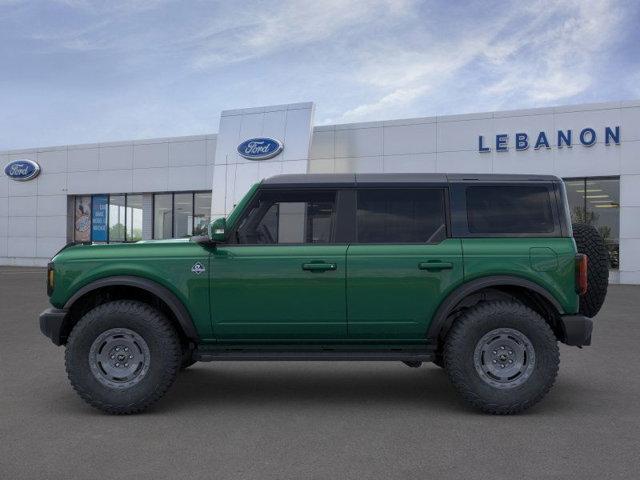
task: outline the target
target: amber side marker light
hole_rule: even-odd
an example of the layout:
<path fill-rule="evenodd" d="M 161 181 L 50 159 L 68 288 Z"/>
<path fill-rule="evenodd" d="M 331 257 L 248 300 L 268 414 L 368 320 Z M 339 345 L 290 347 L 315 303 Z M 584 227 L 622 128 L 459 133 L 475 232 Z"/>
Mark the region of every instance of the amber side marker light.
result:
<path fill-rule="evenodd" d="M 577 254 L 576 257 L 576 291 L 579 295 L 583 295 L 587 292 L 588 286 L 587 278 L 588 268 L 588 256 L 584 254 Z"/>
<path fill-rule="evenodd" d="M 47 266 L 47 293 L 50 297 L 52 293 L 55 285 L 55 274 L 54 265 L 51 261 Z"/>

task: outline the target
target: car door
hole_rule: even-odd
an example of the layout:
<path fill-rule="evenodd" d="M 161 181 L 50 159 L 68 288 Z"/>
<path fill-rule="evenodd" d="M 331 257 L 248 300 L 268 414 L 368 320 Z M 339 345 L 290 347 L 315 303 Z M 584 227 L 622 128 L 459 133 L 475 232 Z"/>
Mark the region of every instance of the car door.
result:
<path fill-rule="evenodd" d="M 260 341 L 269 340 L 287 342 L 314 339 L 345 338 L 346 332 L 345 266 L 347 244 L 334 244 L 336 221 L 336 190 L 289 191 L 264 189 L 259 192 L 230 233 L 229 244 L 218 245 L 211 255 L 211 305 L 214 334 L 221 341 Z"/>
<path fill-rule="evenodd" d="M 348 335 L 354 339 L 383 340 L 392 339 L 423 340 L 432 316 L 446 293 L 463 280 L 462 252 L 460 239 L 449 238 L 446 211 L 446 188 L 362 188 L 357 191 L 356 241 L 349 246 L 347 256 Z"/>

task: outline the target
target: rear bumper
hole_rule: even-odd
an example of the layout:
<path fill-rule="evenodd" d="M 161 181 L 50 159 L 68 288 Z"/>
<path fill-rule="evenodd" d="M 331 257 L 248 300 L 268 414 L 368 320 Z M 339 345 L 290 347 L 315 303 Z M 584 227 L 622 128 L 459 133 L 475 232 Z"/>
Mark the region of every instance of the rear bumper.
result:
<path fill-rule="evenodd" d="M 53 308 L 49 308 L 42 312 L 39 317 L 40 331 L 46 336 L 56 345 L 61 345 L 66 341 L 66 337 L 62 334 L 65 321 L 67 315 L 67 311 Z"/>
<path fill-rule="evenodd" d="M 565 315 L 561 317 L 564 336 L 564 343 L 571 346 L 584 346 L 591 345 L 591 339 L 593 327 L 593 320 L 582 315 Z"/>

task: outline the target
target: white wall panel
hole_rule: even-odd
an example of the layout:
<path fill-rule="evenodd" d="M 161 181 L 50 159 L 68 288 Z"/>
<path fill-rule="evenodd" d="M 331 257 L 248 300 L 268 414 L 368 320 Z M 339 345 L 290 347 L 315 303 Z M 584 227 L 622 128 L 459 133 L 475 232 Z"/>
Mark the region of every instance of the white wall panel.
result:
<path fill-rule="evenodd" d="M 631 206 L 640 207 L 640 175 L 622 175 L 620 179 L 620 202 L 622 207 Z M 640 223 L 640 217 L 636 220 Z"/>
<path fill-rule="evenodd" d="M 437 157 L 436 172 L 441 173 L 492 173 L 492 153 L 480 154 L 475 151 L 455 151 L 453 152 L 438 152 Z"/>
<path fill-rule="evenodd" d="M 336 158 L 334 169 L 335 173 L 383 173 L 383 163 L 382 156 L 371 156 L 369 157 L 343 158 Z"/>
<path fill-rule="evenodd" d="M 121 170 L 133 168 L 133 144 L 123 144 L 125 145 L 105 146 L 101 146 L 100 151 L 99 166 L 100 170 Z"/>
<path fill-rule="evenodd" d="M 59 237 L 66 238 L 66 223 L 67 215 L 51 215 L 53 216 L 37 217 L 37 237 Z"/>
<path fill-rule="evenodd" d="M 66 214 L 67 206 L 67 195 L 38 195 L 37 200 L 36 215 L 40 216 L 57 215 Z"/>
<path fill-rule="evenodd" d="M 316 131 L 313 132 L 310 153 L 310 159 L 331 159 L 335 157 L 334 147 L 335 143 L 334 141 L 335 133 L 333 130 L 327 131 Z"/>
<path fill-rule="evenodd" d="M 8 218 L 8 237 L 29 237 L 35 238 L 37 230 L 37 222 L 35 216 L 14 217 L 10 216 Z"/>
<path fill-rule="evenodd" d="M 133 148 L 133 168 L 135 169 L 161 167 L 167 167 L 169 164 L 169 142 L 162 142 L 160 143 L 136 144 Z"/>
<path fill-rule="evenodd" d="M 65 194 L 67 191 L 67 172 L 62 173 L 44 173 L 38 176 L 36 180 L 38 195 L 50 195 Z"/>
<path fill-rule="evenodd" d="M 634 106 L 636 107 L 622 108 L 620 112 L 621 133 L 622 141 L 626 142 L 629 141 L 640 141 L 640 106 Z"/>
<path fill-rule="evenodd" d="M 25 181 L 16 181 L 8 179 L 8 196 L 32 196 L 37 195 L 37 180 Z M 4 175 L 4 172 L 1 173 Z"/>
<path fill-rule="evenodd" d="M 618 175 L 620 171 L 620 150 L 618 146 L 614 145 L 606 146 L 600 143 L 590 147 L 579 145 L 569 148 L 564 148 L 555 150 L 555 166 L 554 170 L 556 174 L 562 177 L 587 176 L 597 176 Z"/>
<path fill-rule="evenodd" d="M 383 151 L 383 136 L 381 127 L 373 128 L 362 128 L 339 130 L 335 131 L 335 154 L 336 158 L 368 157 L 373 156 L 382 155 Z"/>
<path fill-rule="evenodd" d="M 68 176 L 68 184 L 67 186 L 69 195 L 74 194 L 113 193 L 119 193 L 132 192 L 132 170 L 104 170 L 102 171 L 78 172 Z"/>
<path fill-rule="evenodd" d="M 628 206 L 620 208 L 620 238 L 636 239 L 640 239 L 640 207 L 636 206 Z"/>
<path fill-rule="evenodd" d="M 170 167 L 168 175 L 168 190 L 172 191 L 189 190 L 203 190 L 211 188 L 211 185 L 206 183 L 206 166 L 202 165 L 193 165 L 195 166 L 181 167 Z"/>
<path fill-rule="evenodd" d="M 334 158 L 328 159 L 311 159 L 309 162 L 309 173 L 334 173 L 335 163 Z"/>
<path fill-rule="evenodd" d="M 183 166 L 206 165 L 206 140 L 196 140 L 198 141 L 180 142 L 169 142 L 169 166 Z"/>
<path fill-rule="evenodd" d="M 35 235 L 30 235 L 23 237 L 9 237 L 7 240 L 7 257 L 36 257 L 36 239 Z"/>
<path fill-rule="evenodd" d="M 169 168 L 141 168 L 132 170 L 132 192 L 152 192 L 167 191 L 169 188 Z"/>
<path fill-rule="evenodd" d="M 425 173 L 431 173 L 436 171 L 437 161 L 437 153 L 428 153 L 424 154 L 396 155 L 385 155 L 383 158 L 383 173 L 412 173 L 416 172 Z"/>
<path fill-rule="evenodd" d="M 283 161 L 296 160 L 308 160 L 311 141 L 311 136 L 313 125 L 313 120 L 314 108 L 313 104 L 308 104 L 308 108 L 300 109 L 288 109 L 286 114 L 285 137 L 284 135 L 285 148 L 281 154 Z M 286 166 L 282 170 L 286 172 Z"/>
<path fill-rule="evenodd" d="M 638 141 L 623 141 L 619 147 L 621 159 L 621 173 L 634 174 L 640 174 L 640 140 Z"/>
<path fill-rule="evenodd" d="M 100 148 L 69 148 L 68 153 L 68 171 L 73 172 L 93 170 L 99 170 Z"/>
<path fill-rule="evenodd" d="M 67 172 L 67 148 L 43 151 L 38 152 L 35 159 L 40 165 L 43 173 L 52 173 Z"/>
<path fill-rule="evenodd" d="M 37 199 L 36 195 L 31 197 L 8 197 L 8 205 L 7 212 L 3 215 L 11 216 L 36 216 L 37 208 Z M 0 216 L 4 214 L 0 208 Z"/>
<path fill-rule="evenodd" d="M 525 150 L 514 152 L 494 152 L 479 155 L 485 155 L 492 156 L 492 173 L 498 173 L 521 174 L 553 174 L 555 165 L 554 160 L 554 150 L 543 148 L 536 150 L 532 146 Z"/>
<path fill-rule="evenodd" d="M 43 258 L 50 258 L 58 252 L 66 243 L 66 237 L 38 237 L 36 241 L 36 256 Z"/>
<path fill-rule="evenodd" d="M 430 123 L 426 124 L 420 124 L 400 126 L 384 126 L 383 133 L 384 155 L 402 154 L 429 153 L 436 151 L 437 134 L 437 128 L 435 123 Z"/>

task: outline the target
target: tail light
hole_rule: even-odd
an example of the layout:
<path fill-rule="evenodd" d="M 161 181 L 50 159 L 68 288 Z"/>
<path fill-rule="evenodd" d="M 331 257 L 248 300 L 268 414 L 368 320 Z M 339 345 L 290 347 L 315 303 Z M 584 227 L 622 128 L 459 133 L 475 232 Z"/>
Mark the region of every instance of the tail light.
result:
<path fill-rule="evenodd" d="M 579 295 L 583 295 L 587 292 L 588 286 L 588 280 L 587 276 L 588 268 L 588 256 L 584 254 L 577 254 L 576 257 L 576 291 Z"/>

